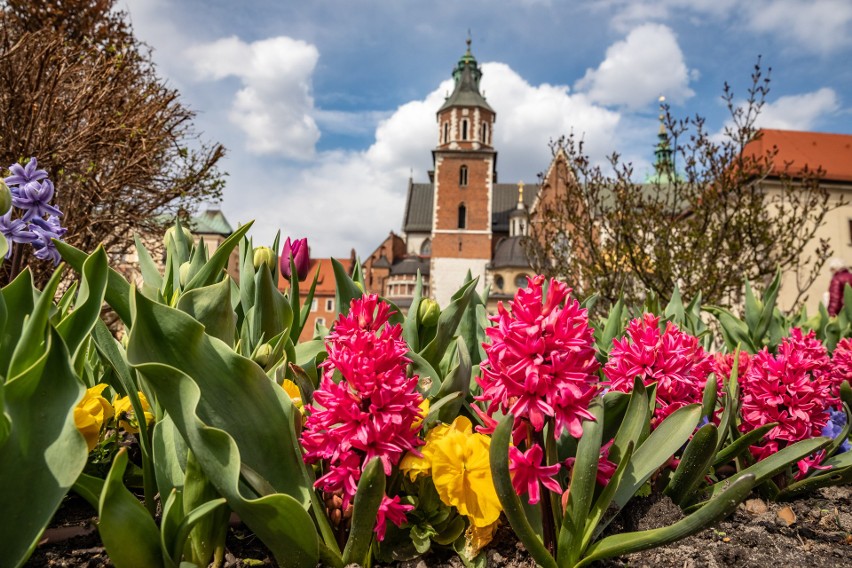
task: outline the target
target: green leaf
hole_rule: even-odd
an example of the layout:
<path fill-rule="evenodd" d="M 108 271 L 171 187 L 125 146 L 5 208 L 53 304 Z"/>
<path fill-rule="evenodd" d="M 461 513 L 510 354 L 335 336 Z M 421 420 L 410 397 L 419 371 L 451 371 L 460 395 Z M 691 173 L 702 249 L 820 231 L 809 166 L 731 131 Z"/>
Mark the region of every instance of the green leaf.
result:
<path fill-rule="evenodd" d="M 46 330 L 50 313 L 53 306 L 52 301 L 60 281 L 62 270 L 57 269 L 36 302 L 31 314 L 24 321 L 22 331 L 13 352 L 6 379 L 8 384 L 12 382 L 38 360 L 43 354 L 46 347 L 48 333 Z"/>
<path fill-rule="evenodd" d="M 619 509 L 623 508 L 636 492 L 651 476 L 657 470 L 671 458 L 674 454 L 689 438 L 694 431 L 700 417 L 701 409 L 700 405 L 695 404 L 680 408 L 663 420 L 635 452 L 613 501 Z"/>
<path fill-rule="evenodd" d="M 780 268 L 776 271 L 776 274 L 772 281 L 764 292 L 762 303 L 762 310 L 756 326 L 749 326 L 752 330 L 752 337 L 756 340 L 761 340 L 766 334 L 773 319 L 778 294 L 779 294 L 781 282 L 781 273 Z"/>
<path fill-rule="evenodd" d="M 671 319 L 680 326 L 683 326 L 686 320 L 684 307 L 679 288 L 676 283 L 671 298 L 665 309 L 664 315 L 667 319 Z"/>
<path fill-rule="evenodd" d="M 464 396 L 453 400 L 444 406 L 441 411 L 439 417 L 442 421 L 448 424 L 452 422 L 458 414 L 463 404 L 463 397 L 466 396 L 470 388 L 472 368 L 469 352 L 463 339 L 460 335 L 456 340 L 458 346 L 457 351 L 458 364 L 454 367 L 443 382 L 437 394 L 437 398 L 443 398 L 453 393 L 460 393 Z"/>
<path fill-rule="evenodd" d="M 105 300 L 113 309 L 124 323 L 129 326 L 132 322 L 130 309 L 129 296 L 131 286 L 121 274 L 112 268 L 108 269 L 107 286 L 105 294 Z M 84 262 L 89 257 L 86 253 L 62 241 L 54 240 L 54 244 L 64 260 L 78 272 L 82 272 Z"/>
<path fill-rule="evenodd" d="M 628 466 L 633 455 L 633 446 L 631 442 L 625 450 L 624 457 L 617 467 L 609 481 L 600 494 L 593 506 L 587 519 L 580 544 L 578 557 L 585 551 L 597 532 L 596 530 L 601 520 L 607 512 L 619 486 L 620 486 Z"/>
<path fill-rule="evenodd" d="M 475 287 L 479 278 L 466 282 L 452 297 L 450 304 L 442 310 L 437 326 L 435 338 L 418 353 L 435 368 L 439 368 L 442 358 L 457 332 L 468 305 L 475 292 Z"/>
<path fill-rule="evenodd" d="M 558 568 L 557 563 L 544 546 L 527 519 L 524 509 L 511 481 L 508 451 L 514 419 L 510 413 L 502 419 L 493 433 L 490 448 L 490 463 L 495 488 L 505 515 L 515 533 L 535 561 L 543 568 Z"/>
<path fill-rule="evenodd" d="M 695 488 L 706 476 L 711 463 L 714 457 L 714 453 L 718 440 L 718 431 L 715 425 L 708 423 L 696 432 L 685 448 L 679 464 L 664 492 L 679 506 L 689 497 Z"/>
<path fill-rule="evenodd" d="M 586 556 L 576 566 L 585 566 L 601 559 L 628 554 L 674 542 L 695 533 L 732 513 L 740 502 L 747 497 L 755 483 L 753 477 L 745 476 L 732 485 L 722 494 L 694 513 L 670 526 L 646 531 L 624 533 L 613 535 L 591 545 Z"/>
<path fill-rule="evenodd" d="M 205 331 L 208 335 L 218 338 L 230 346 L 234 344 L 236 333 L 236 314 L 230 304 L 231 280 L 227 278 L 215 284 L 194 289 L 183 293 L 180 297 L 177 304 L 178 309 L 187 313 L 205 326 Z"/>
<path fill-rule="evenodd" d="M 803 458 L 831 444 L 831 439 L 824 437 L 816 437 L 797 442 L 785 448 L 728 478 L 715 484 L 711 488 L 711 496 L 720 495 L 726 487 L 738 479 L 747 475 L 754 475 L 756 485 L 772 477 Z"/>
<path fill-rule="evenodd" d="M 833 467 L 830 471 L 825 471 L 791 484 L 779 493 L 776 499 L 780 501 L 790 501 L 807 495 L 815 491 L 820 488 L 832 486 L 846 485 L 852 482 L 852 459 L 848 459 L 849 464 L 845 467 Z"/>
<path fill-rule="evenodd" d="M 269 270 L 263 269 L 256 273 L 254 305 L 253 303 L 254 316 L 251 329 L 253 333 L 252 341 L 253 347 L 259 344 L 261 335 L 265 343 L 284 331 L 288 331 L 293 321 L 293 315 L 288 301 L 274 285 Z"/>
<path fill-rule="evenodd" d="M 176 428 L 170 416 L 166 414 L 162 420 L 156 422 L 152 436 L 152 454 L 157 486 L 161 495 L 169 495 L 173 488 L 182 489 L 184 482 L 188 450 L 185 442 Z"/>
<path fill-rule="evenodd" d="M 0 233 L 0 264 L 2 264 L 6 254 L 9 249 L 8 240 Z"/>
<path fill-rule="evenodd" d="M 185 522 L 174 542 L 182 551 L 189 536 L 192 555 L 192 562 L 198 566 L 206 566 L 210 564 L 217 549 L 224 550 L 230 512 L 227 507 L 219 507 L 225 503 L 204 473 L 191 451 L 187 454 L 186 473 L 182 496 L 182 507 L 184 511 L 190 511 L 188 518 L 193 518 L 192 522 Z M 187 528 L 191 528 L 191 534 L 182 534 Z"/>
<path fill-rule="evenodd" d="M 140 271 L 144 282 L 153 289 L 160 290 L 162 287 L 163 278 L 156 263 L 153 260 L 149 252 L 137 235 L 133 235 L 139 263 Z"/>
<path fill-rule="evenodd" d="M 576 562 L 582 552 L 580 544 L 591 507 L 596 485 L 596 480 L 601 450 L 604 414 L 604 407 L 600 400 L 596 399 L 589 408 L 590 413 L 594 416 L 594 420 L 584 420 L 583 425 L 583 432 L 578 444 L 575 460 L 570 482 L 570 490 L 562 525 L 559 533 L 557 551 L 557 561 L 560 566 L 571 566 Z"/>
<path fill-rule="evenodd" d="M 60 337 L 54 330 L 50 330 L 47 340 L 38 359 L 13 381 L 5 384 L 5 412 L 10 419 L 11 429 L 4 443 L 0 445 L 0 510 L 4 511 L 0 519 L 0 557 L 7 566 L 20 566 L 36 546 L 42 532 L 56 511 L 62 499 L 77 479 L 85 464 L 88 451 L 85 441 L 75 426 L 73 410 L 85 390 L 72 370 L 69 355 Z"/>
<path fill-rule="evenodd" d="M 386 478 L 380 458 L 373 458 L 365 466 L 359 482 L 355 497 L 351 530 L 343 554 L 342 560 L 344 565 L 355 563 L 362 566 L 369 566 L 369 556 L 378 510 L 385 495 Z"/>
<path fill-rule="evenodd" d="M 751 431 L 740 437 L 717 453 L 713 460 L 712 466 L 717 466 L 728 462 L 738 457 L 752 445 L 756 444 L 768 432 L 778 424 L 776 421 L 759 427 Z"/>
<path fill-rule="evenodd" d="M 103 247 L 99 246 L 95 252 L 83 263 L 82 272 L 82 278 L 73 311 L 62 319 L 56 327 L 74 358 L 79 349 L 92 330 L 95 324 L 99 320 L 106 289 L 108 268 L 107 257 Z"/>
<path fill-rule="evenodd" d="M 358 288 L 354 282 L 349 276 L 341 264 L 336 259 L 332 258 L 331 260 L 336 283 L 335 301 L 338 313 L 344 315 L 348 315 L 350 307 L 351 300 L 362 296 L 363 290 Z"/>
<path fill-rule="evenodd" d="M 202 326 L 188 315 L 134 294 L 135 324 L 129 336 L 128 359 L 146 379 L 198 460 L 205 474 L 230 506 L 270 549 L 279 564 L 288 567 L 315 566 L 320 553 L 315 525 L 305 509 L 311 505 L 312 478 L 301 458 L 294 430 L 295 409 L 284 391 L 264 374 L 263 370 L 251 361 L 234 353 L 226 344 L 205 334 Z M 249 467 L 280 492 L 259 498 L 244 494 L 240 479 L 241 464 Z"/>
<path fill-rule="evenodd" d="M 640 446 L 642 433 L 650 419 L 651 413 L 647 391 L 641 379 L 637 377 L 634 381 L 634 387 L 631 393 L 624 419 L 621 423 L 610 450 L 609 459 L 615 463 L 619 463 L 626 448 L 632 441 L 634 448 Z"/>
<path fill-rule="evenodd" d="M 726 309 L 712 306 L 707 306 L 702 308 L 716 317 L 721 325 L 722 334 L 729 351 L 734 351 L 738 345 L 745 345 L 751 353 L 756 353 L 757 349 L 752 341 L 748 326 Z"/>
<path fill-rule="evenodd" d="M 105 480 L 100 478 L 81 473 L 71 489 L 84 499 L 92 506 L 93 510 L 97 513 L 99 509 L 99 503 Z"/>
<path fill-rule="evenodd" d="M 702 401 L 702 418 L 707 418 L 709 421 L 713 416 L 716 409 L 718 380 L 715 375 L 710 375 L 708 378 L 704 389 Z"/>
<path fill-rule="evenodd" d="M 422 297 L 422 277 L 418 268 L 412 301 L 410 305 L 403 324 L 403 337 L 408 345 L 410 350 L 416 352 L 420 350 L 418 330 L 418 315 L 419 307 Z"/>
<path fill-rule="evenodd" d="M 432 366 L 428 361 L 416 353 L 410 351 L 405 354 L 411 361 L 412 372 L 419 376 L 418 389 L 422 395 L 431 400 L 436 397 L 442 385 L 442 380 L 440 374 Z"/>
<path fill-rule="evenodd" d="M 604 353 L 608 353 L 612 345 L 613 339 L 621 334 L 622 330 L 622 316 L 624 308 L 623 300 L 619 299 L 610 311 L 607 318 L 603 331 L 597 343 L 599 349 Z"/>
<path fill-rule="evenodd" d="M 123 482 L 123 477 L 128 461 L 126 448 L 121 448 L 115 457 L 105 482 L 99 505 L 99 517 L 98 530 L 111 561 L 117 568 L 147 566 L 154 568 L 165 566 L 161 552 L 160 535 L 154 521 L 139 500 L 128 491 Z"/>
<path fill-rule="evenodd" d="M 238 245 L 240 241 L 250 228 L 253 223 L 252 221 L 241 226 L 233 233 L 221 244 L 217 248 L 211 257 L 201 270 L 193 276 L 183 289 L 184 292 L 216 283 L 221 277 L 225 268 L 227 267 L 232 250 Z"/>

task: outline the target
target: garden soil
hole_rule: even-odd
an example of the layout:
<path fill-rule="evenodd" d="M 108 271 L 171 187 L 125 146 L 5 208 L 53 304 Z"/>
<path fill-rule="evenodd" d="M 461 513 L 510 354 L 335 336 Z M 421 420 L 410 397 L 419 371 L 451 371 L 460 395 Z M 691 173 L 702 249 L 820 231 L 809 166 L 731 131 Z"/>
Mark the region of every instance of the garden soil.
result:
<path fill-rule="evenodd" d="M 625 567 L 673 568 L 714 567 L 852 567 L 852 486 L 821 489 L 811 497 L 790 503 L 768 503 L 756 498 L 745 501 L 732 516 L 713 527 L 670 545 L 600 562 L 595 565 L 604 568 Z M 96 568 L 112 566 L 99 540 L 91 510 L 86 503 L 75 497 L 69 497 L 26 567 L 85 567 Z M 636 499 L 612 524 L 608 531 L 643 530 L 669 525 L 682 517 L 680 510 L 665 498 Z M 229 567 L 276 566 L 261 542 L 239 523 L 233 523 L 229 532 L 225 565 Z M 533 568 L 535 564 L 508 528 L 502 528 L 486 552 L 489 568 Z M 464 568 L 458 557 L 435 552 L 413 561 L 396 563 L 393 568 Z"/>

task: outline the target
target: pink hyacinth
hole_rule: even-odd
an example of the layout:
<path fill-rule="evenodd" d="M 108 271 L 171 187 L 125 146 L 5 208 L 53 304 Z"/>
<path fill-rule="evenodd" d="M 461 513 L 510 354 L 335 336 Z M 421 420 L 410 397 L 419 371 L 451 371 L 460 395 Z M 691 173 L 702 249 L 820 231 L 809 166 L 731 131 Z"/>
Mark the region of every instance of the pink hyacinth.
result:
<path fill-rule="evenodd" d="M 552 477 L 560 471 L 560 465 L 542 466 L 543 449 L 535 443 L 525 453 L 515 447 L 509 447 L 509 468 L 514 489 L 518 495 L 529 494 L 528 503 L 533 504 L 539 503 L 541 497 L 540 490 L 541 485 L 554 492 L 562 493 L 561 485 Z"/>
<path fill-rule="evenodd" d="M 398 527 L 407 521 L 406 513 L 414 509 L 413 505 L 402 504 L 399 496 L 394 496 L 392 499 L 384 495 L 382 501 L 377 512 L 376 535 L 377 541 L 383 541 L 386 533 L 386 521 L 390 520 L 393 523 Z"/>
<path fill-rule="evenodd" d="M 713 369 L 719 383 L 724 384 L 730 379 L 733 369 L 734 357 L 734 353 L 715 353 L 713 361 Z M 737 376 L 741 377 L 747 373 L 751 364 L 751 355 L 746 351 L 740 350 L 738 357 L 738 363 Z"/>
<path fill-rule="evenodd" d="M 609 460 L 608 457 L 614 440 L 611 440 L 601 447 L 599 460 L 596 475 L 596 483 L 601 486 L 607 485 L 617 469 L 617 464 Z M 565 459 L 565 465 L 568 470 L 572 470 L 576 460 L 575 456 Z"/>
<path fill-rule="evenodd" d="M 514 436 L 516 442 L 528 435 L 530 426 L 536 433 L 542 430 L 547 419 L 554 419 L 554 435 L 558 438 L 564 430 L 578 439 L 582 434 L 582 421 L 594 419 L 588 410 L 590 402 L 598 392 L 597 363 L 595 356 L 593 329 L 589 326 L 587 313 L 570 294 L 571 290 L 563 283 L 551 278 L 549 283 L 547 297 L 543 297 L 544 275 L 529 278 L 528 288 L 519 290 L 507 311 L 501 302 L 498 306 L 498 314 L 489 318 L 498 325 L 485 330 L 492 343 L 484 345 L 488 360 L 481 365 L 482 375 L 478 380 L 483 392 L 477 399 L 487 403 L 485 411 L 481 413 L 492 425 L 480 430 L 486 433 L 493 431 L 493 421 L 487 419 L 497 412 L 510 413 L 515 417 Z"/>
<path fill-rule="evenodd" d="M 759 461 L 791 443 L 820 435 L 829 418 L 827 409 L 838 402 L 832 394 L 831 363 L 825 348 L 812 331 L 804 336 L 801 329 L 792 328 L 790 337 L 784 338 L 775 355 L 769 353 L 766 348 L 754 355 L 749 371 L 740 378 L 742 402 L 741 411 L 742 419 L 741 430 L 746 432 L 771 422 L 780 423 L 766 434 L 766 443 L 751 448 L 753 454 Z"/>
<path fill-rule="evenodd" d="M 659 329 L 659 317 L 646 313 L 643 317 L 632 320 L 626 328 L 627 338 L 615 339 L 603 372 L 610 381 L 610 390 L 622 392 L 631 392 L 634 384 L 634 378 L 639 377 L 646 386 L 656 382 L 656 407 L 652 421 L 653 428 L 679 408 L 695 403 L 701 403 L 705 386 L 709 375 L 713 370 L 713 361 L 700 345 L 697 338 L 682 331 L 673 322 L 667 322 L 664 332 Z"/>
<path fill-rule="evenodd" d="M 319 366 L 324 370 L 320 386 L 315 392 L 313 404 L 306 407 L 309 414 L 301 434 L 305 460 L 308 464 L 323 460 L 326 473 L 316 481 L 315 486 L 329 493 L 341 492 L 344 508 L 354 497 L 364 464 L 376 456 L 381 460 L 385 474 L 389 475 L 405 453 L 416 449 L 422 442 L 419 437 L 420 405 L 422 398 L 416 390 L 418 376 L 406 377 L 408 347 L 403 339 L 401 325 L 389 325 L 390 309 L 373 294 L 352 301 L 349 316 L 339 316 L 332 332 L 326 338 L 327 359 Z M 383 534 L 385 516 L 395 522 L 399 508 L 387 505 L 377 527 Z M 340 378 L 339 382 L 334 381 L 337 373 Z"/>
<path fill-rule="evenodd" d="M 832 355 L 832 371 L 833 395 L 838 396 L 840 386 L 845 382 L 852 384 L 852 339 L 848 338 L 843 338 L 838 343 Z"/>

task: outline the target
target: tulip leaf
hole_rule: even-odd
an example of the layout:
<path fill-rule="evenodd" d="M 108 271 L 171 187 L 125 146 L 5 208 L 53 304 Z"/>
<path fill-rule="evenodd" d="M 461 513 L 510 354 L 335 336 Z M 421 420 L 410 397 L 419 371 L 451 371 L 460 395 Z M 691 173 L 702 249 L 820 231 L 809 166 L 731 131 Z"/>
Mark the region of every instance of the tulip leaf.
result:
<path fill-rule="evenodd" d="M 373 458 L 365 466 L 361 475 L 354 500 L 354 504 L 351 530 L 344 550 L 342 559 L 345 566 L 354 563 L 363 566 L 369 566 L 368 558 L 372 541 L 378 510 L 385 495 L 386 478 L 380 458 Z"/>
<path fill-rule="evenodd" d="M 706 424 L 697 431 L 687 445 L 682 455 L 680 462 L 673 475 L 665 491 L 675 504 L 682 505 L 692 492 L 699 482 L 703 480 L 707 473 L 713 458 L 718 439 L 718 430 L 714 424 Z"/>
<path fill-rule="evenodd" d="M 751 466 L 724 480 L 718 482 L 711 487 L 711 495 L 715 496 L 723 492 L 727 486 L 745 475 L 754 475 L 757 485 L 772 477 L 803 458 L 829 445 L 832 440 L 826 437 L 815 437 L 797 442 L 784 448 Z"/>
<path fill-rule="evenodd" d="M 14 348 L 7 375 L 7 386 L 38 360 L 45 353 L 48 333 L 46 330 L 51 310 L 54 307 L 52 301 L 62 276 L 62 270 L 56 269 L 45 288 L 41 293 L 35 303 L 31 314 L 24 320 L 20 336 Z"/>
<path fill-rule="evenodd" d="M 105 299 L 122 321 L 129 326 L 132 322 L 129 297 L 131 286 L 121 274 L 110 267 L 108 271 Z M 63 260 L 78 272 L 82 272 L 84 262 L 89 257 L 86 253 L 62 241 L 54 240 L 55 245 Z"/>
<path fill-rule="evenodd" d="M 412 300 L 403 323 L 403 337 L 408 345 L 410 350 L 416 352 L 420 349 L 418 329 L 418 315 L 420 303 L 422 299 L 422 276 L 418 268 Z"/>
<path fill-rule="evenodd" d="M 98 530 L 111 561 L 117 568 L 144 566 L 155 568 L 164 566 L 160 543 L 160 534 L 154 521 L 140 502 L 125 486 L 122 479 L 128 462 L 127 450 L 123 447 L 115 456 L 100 497 Z"/>
<path fill-rule="evenodd" d="M 436 397 L 442 385 L 442 380 L 440 374 L 434 369 L 430 363 L 418 354 L 412 351 L 408 351 L 405 356 L 411 360 L 412 373 L 419 376 L 418 387 L 418 391 L 425 397 L 431 399 Z"/>
<path fill-rule="evenodd" d="M 210 336 L 215 337 L 232 346 L 235 340 L 236 332 L 236 315 L 230 304 L 231 283 L 228 277 L 215 284 L 194 289 L 183 293 L 178 300 L 177 308 L 189 314 L 205 326 L 205 332 Z"/>
<path fill-rule="evenodd" d="M 163 279 L 158 267 L 152 258 L 149 252 L 140 239 L 138 235 L 134 235 L 134 240 L 138 258 L 140 271 L 145 284 L 156 290 L 161 290 Z"/>
<path fill-rule="evenodd" d="M 224 343 L 205 334 L 202 325 L 183 312 L 150 301 L 139 294 L 133 294 L 135 320 L 130 336 L 127 359 L 146 379 L 196 457 L 203 471 L 218 492 L 227 499 L 228 504 L 270 549 L 280 565 L 287 567 L 314 566 L 320 554 L 315 525 L 305 509 L 311 505 L 312 481 L 301 458 L 293 428 L 294 408 L 288 396 L 253 362 L 236 354 Z M 244 494 L 240 480 L 241 463 L 250 468 L 269 482 L 278 493 L 258 498 Z"/>
<path fill-rule="evenodd" d="M 452 297 L 450 304 L 442 310 L 439 317 L 435 338 L 418 353 L 435 368 L 439 368 L 442 359 L 453 338 L 457 333 L 458 329 L 471 298 L 474 293 L 478 278 L 465 283 Z"/>
<path fill-rule="evenodd" d="M 105 480 L 82 472 L 72 487 L 72 490 L 89 503 L 96 513 L 99 509 L 100 496 L 102 493 Z"/>
<path fill-rule="evenodd" d="M 335 301 L 338 313 L 346 316 L 349 312 L 351 300 L 362 296 L 363 290 L 359 288 L 348 274 L 340 262 L 333 258 L 331 260 L 336 283 Z"/>
<path fill-rule="evenodd" d="M 591 545 L 586 556 L 575 566 L 580 567 L 601 559 L 628 554 L 674 542 L 695 533 L 732 513 L 740 502 L 747 497 L 756 482 L 751 475 L 741 478 L 724 492 L 696 512 L 669 526 L 650 530 L 617 534 L 603 539 Z"/>
<path fill-rule="evenodd" d="M 436 396 L 440 399 L 456 392 L 461 393 L 465 397 L 470 390 L 471 374 L 472 369 L 470 355 L 464 340 L 460 335 L 456 340 L 457 346 L 457 354 L 458 364 L 452 369 L 443 382 Z M 440 420 L 448 424 L 451 423 L 458 414 L 462 406 L 463 398 L 458 398 L 451 401 L 442 408 L 439 416 Z"/>
<path fill-rule="evenodd" d="M 85 466 L 88 451 L 83 437 L 77 430 L 74 419 L 74 408 L 85 390 L 73 372 L 68 352 L 57 332 L 50 330 L 40 356 L 13 381 L 5 383 L 3 412 L 9 417 L 10 428 L 5 441 L 0 445 L 0 509 L 4 513 L 0 517 L 0 558 L 6 566 L 21 566 L 34 549 L 43 531 L 58 508 L 62 499 L 75 482 Z"/>
<path fill-rule="evenodd" d="M 0 234 L 0 263 L 1 265 L 9 248 L 8 242 L 4 235 Z"/>
<path fill-rule="evenodd" d="M 494 486 L 505 515 L 516 535 L 539 566 L 546 568 L 558 568 L 557 563 L 545 547 L 528 520 L 524 509 L 512 483 L 509 468 L 509 447 L 514 419 L 512 415 L 508 413 L 500 422 L 493 433 L 490 448 L 490 462 Z"/>
<path fill-rule="evenodd" d="M 106 289 L 108 268 L 107 257 L 103 247 L 99 246 L 95 252 L 87 258 L 82 267 L 82 277 L 73 311 L 62 319 L 56 327 L 74 358 L 99 319 Z"/>
<path fill-rule="evenodd" d="M 622 315 L 624 307 L 623 299 L 619 299 L 609 313 L 601 334 L 597 339 L 597 344 L 599 351 L 603 354 L 607 354 L 612 346 L 613 339 L 621 334 L 622 330 Z"/>
<path fill-rule="evenodd" d="M 163 419 L 155 423 L 152 438 L 152 450 L 154 467 L 158 490 L 161 495 L 167 495 L 175 488 L 181 489 L 184 483 L 186 466 L 187 450 L 186 444 L 173 422 L 170 415 L 166 414 Z"/>
<path fill-rule="evenodd" d="M 236 247 L 253 224 L 253 222 L 249 222 L 240 227 L 233 233 L 221 244 L 217 248 L 208 261 L 198 273 L 193 276 L 183 289 L 184 292 L 216 283 L 221 277 L 223 271 L 227 266 L 232 251 Z"/>

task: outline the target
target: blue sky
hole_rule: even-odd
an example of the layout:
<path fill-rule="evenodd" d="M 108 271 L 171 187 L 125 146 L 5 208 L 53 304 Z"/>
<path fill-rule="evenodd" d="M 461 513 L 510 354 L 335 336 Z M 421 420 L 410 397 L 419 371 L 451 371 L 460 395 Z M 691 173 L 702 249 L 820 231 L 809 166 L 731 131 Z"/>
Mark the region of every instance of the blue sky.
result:
<path fill-rule="evenodd" d="M 437 136 L 435 113 L 452 86 L 450 75 L 470 29 L 473 52 L 483 68 L 482 89 L 498 116 L 494 131 L 500 182 L 533 182 L 549 163 L 549 141 L 571 131 L 583 137 L 590 155 L 597 161 L 616 150 L 633 163 L 640 177 L 650 168 L 657 129 L 657 97 L 665 94 L 675 116 L 704 115 L 711 130 L 721 130 L 727 115 L 720 97 L 725 80 L 743 97 L 758 54 L 772 70 L 772 90 L 760 121 L 765 127 L 852 133 L 852 0 L 602 0 L 593 2 L 566 0 L 372 1 L 360 0 L 118 0 L 130 15 L 137 36 L 151 46 L 160 75 L 182 93 L 184 102 L 198 113 L 196 126 L 205 139 L 218 141 L 229 149 L 222 168 L 229 173 L 221 207 L 233 225 L 253 219 L 255 244 L 270 244 L 277 229 L 287 236 L 309 238 L 313 256 L 346 257 L 352 248 L 365 257 L 392 231 L 400 232 L 408 177 L 425 182 Z"/>

